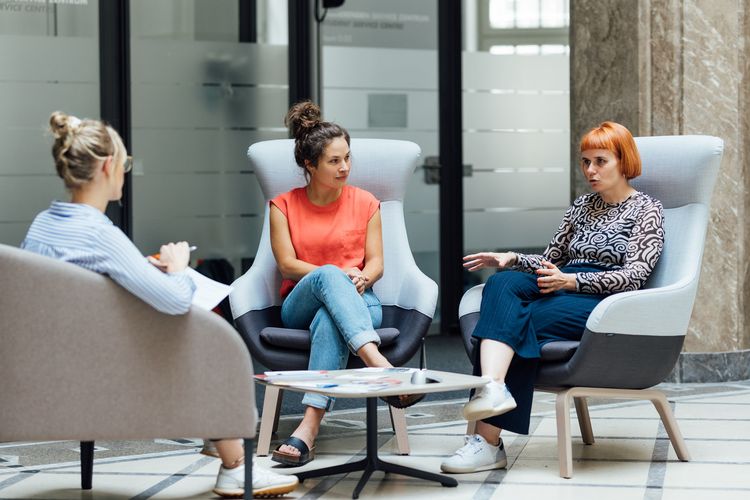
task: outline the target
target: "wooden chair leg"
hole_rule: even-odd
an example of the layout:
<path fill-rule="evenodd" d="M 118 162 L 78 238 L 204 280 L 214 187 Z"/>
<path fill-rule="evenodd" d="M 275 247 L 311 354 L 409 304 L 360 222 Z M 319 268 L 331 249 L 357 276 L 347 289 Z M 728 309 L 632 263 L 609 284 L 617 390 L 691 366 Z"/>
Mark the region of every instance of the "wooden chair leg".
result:
<path fill-rule="evenodd" d="M 572 449 L 571 436 L 570 413 L 570 390 L 565 390 L 557 393 L 556 404 L 556 414 L 558 441 L 558 455 L 560 471 L 560 476 L 564 478 L 572 478 Z"/>
<path fill-rule="evenodd" d="M 649 399 L 654 405 L 661 418 L 663 424 L 666 430 L 673 447 L 679 460 L 686 461 L 690 461 L 690 455 L 685 442 L 671 408 L 664 394 L 659 391 L 650 391 L 654 393 Z"/>
<path fill-rule="evenodd" d="M 272 430 L 272 433 L 277 433 L 280 419 L 280 412 L 283 400 L 283 390 L 279 389 L 279 394 L 276 400 L 276 407 L 274 411 L 274 418 Z"/>
<path fill-rule="evenodd" d="M 467 423 L 466 434 L 468 435 L 472 435 L 476 433 L 476 428 L 477 422 L 475 421 L 468 421 Z"/>
<path fill-rule="evenodd" d="M 94 453 L 94 441 L 81 441 L 80 444 L 81 479 L 81 490 L 91 490 L 92 488 L 93 467 Z"/>
<path fill-rule="evenodd" d="M 573 397 L 578 421 L 582 437 L 584 444 L 591 445 L 595 442 L 589 413 L 587 403 L 586 397 Z"/>
<path fill-rule="evenodd" d="M 269 454 L 271 438 L 274 431 L 274 426 L 277 425 L 281 400 L 283 392 L 280 388 L 271 386 L 266 386 L 259 434 L 258 433 L 257 456 L 266 456 Z"/>
<path fill-rule="evenodd" d="M 405 417 L 405 413 L 403 409 L 399 409 L 389 406 L 392 425 L 395 434 L 398 451 L 398 454 L 403 455 L 410 455 L 410 448 L 408 438 L 408 431 Z"/>

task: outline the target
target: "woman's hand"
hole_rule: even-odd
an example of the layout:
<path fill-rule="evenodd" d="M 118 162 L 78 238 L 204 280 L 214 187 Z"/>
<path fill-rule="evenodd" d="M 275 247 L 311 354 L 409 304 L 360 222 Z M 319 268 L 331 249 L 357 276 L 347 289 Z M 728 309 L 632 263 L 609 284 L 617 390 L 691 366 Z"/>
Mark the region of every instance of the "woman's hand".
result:
<path fill-rule="evenodd" d="M 358 268 L 353 268 L 344 270 L 347 275 L 352 281 L 360 295 L 364 294 L 367 284 L 369 280 Z"/>
<path fill-rule="evenodd" d="M 561 289 L 565 290 L 576 291 L 576 279 L 575 274 L 566 273 L 562 273 L 555 265 L 550 262 L 543 260 L 542 264 L 546 267 L 535 270 L 538 276 L 537 283 L 541 294 L 546 294 L 551 293 Z"/>
<path fill-rule="evenodd" d="M 176 243 L 169 243 L 160 247 L 159 258 L 157 259 L 152 256 L 148 257 L 149 262 L 164 272 L 172 273 L 184 270 L 189 265 L 190 253 L 188 242 L 183 241 Z"/>
<path fill-rule="evenodd" d="M 514 265 L 517 261 L 517 257 L 515 253 L 511 252 L 496 253 L 488 252 L 480 252 L 482 253 L 473 254 L 463 257 L 464 263 L 462 265 L 470 271 L 474 271 L 484 268 L 498 268 L 502 269 Z"/>

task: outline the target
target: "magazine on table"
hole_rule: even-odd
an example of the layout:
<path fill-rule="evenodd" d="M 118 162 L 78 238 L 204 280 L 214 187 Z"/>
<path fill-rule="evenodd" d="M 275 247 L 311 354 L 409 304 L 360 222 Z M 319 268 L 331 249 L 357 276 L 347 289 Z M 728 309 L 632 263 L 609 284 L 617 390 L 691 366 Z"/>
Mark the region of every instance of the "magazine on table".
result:
<path fill-rule="evenodd" d="M 319 389 L 335 388 L 340 391 L 351 392 L 375 392 L 400 385 L 402 381 L 389 375 L 389 373 L 397 373 L 410 372 L 414 370 L 410 368 L 364 368 L 348 373 L 339 373 L 320 370 L 268 371 L 260 375 L 256 375 L 256 378 L 281 386 L 292 386 L 304 388 Z"/>

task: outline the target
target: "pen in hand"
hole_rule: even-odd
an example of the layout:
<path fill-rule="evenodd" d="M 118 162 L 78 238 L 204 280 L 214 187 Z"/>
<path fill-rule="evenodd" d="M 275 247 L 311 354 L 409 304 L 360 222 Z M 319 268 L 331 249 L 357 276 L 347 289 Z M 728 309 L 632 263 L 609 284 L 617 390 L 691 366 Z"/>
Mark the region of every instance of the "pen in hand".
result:
<path fill-rule="evenodd" d="M 149 256 L 157 260 L 160 260 L 160 253 L 156 253 Z M 197 246 L 190 246 L 189 249 L 190 252 L 197 250 Z"/>

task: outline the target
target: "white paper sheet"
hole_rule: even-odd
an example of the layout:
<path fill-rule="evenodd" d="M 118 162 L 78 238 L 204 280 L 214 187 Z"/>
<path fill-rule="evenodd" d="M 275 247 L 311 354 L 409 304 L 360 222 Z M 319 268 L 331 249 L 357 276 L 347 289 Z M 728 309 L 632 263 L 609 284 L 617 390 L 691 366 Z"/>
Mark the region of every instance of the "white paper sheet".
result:
<path fill-rule="evenodd" d="M 193 305 L 207 310 L 211 310 L 217 306 L 224 298 L 226 298 L 233 289 L 231 286 L 220 283 L 201 274 L 191 268 L 187 268 L 185 272 L 190 276 L 196 286 L 192 301 Z"/>

